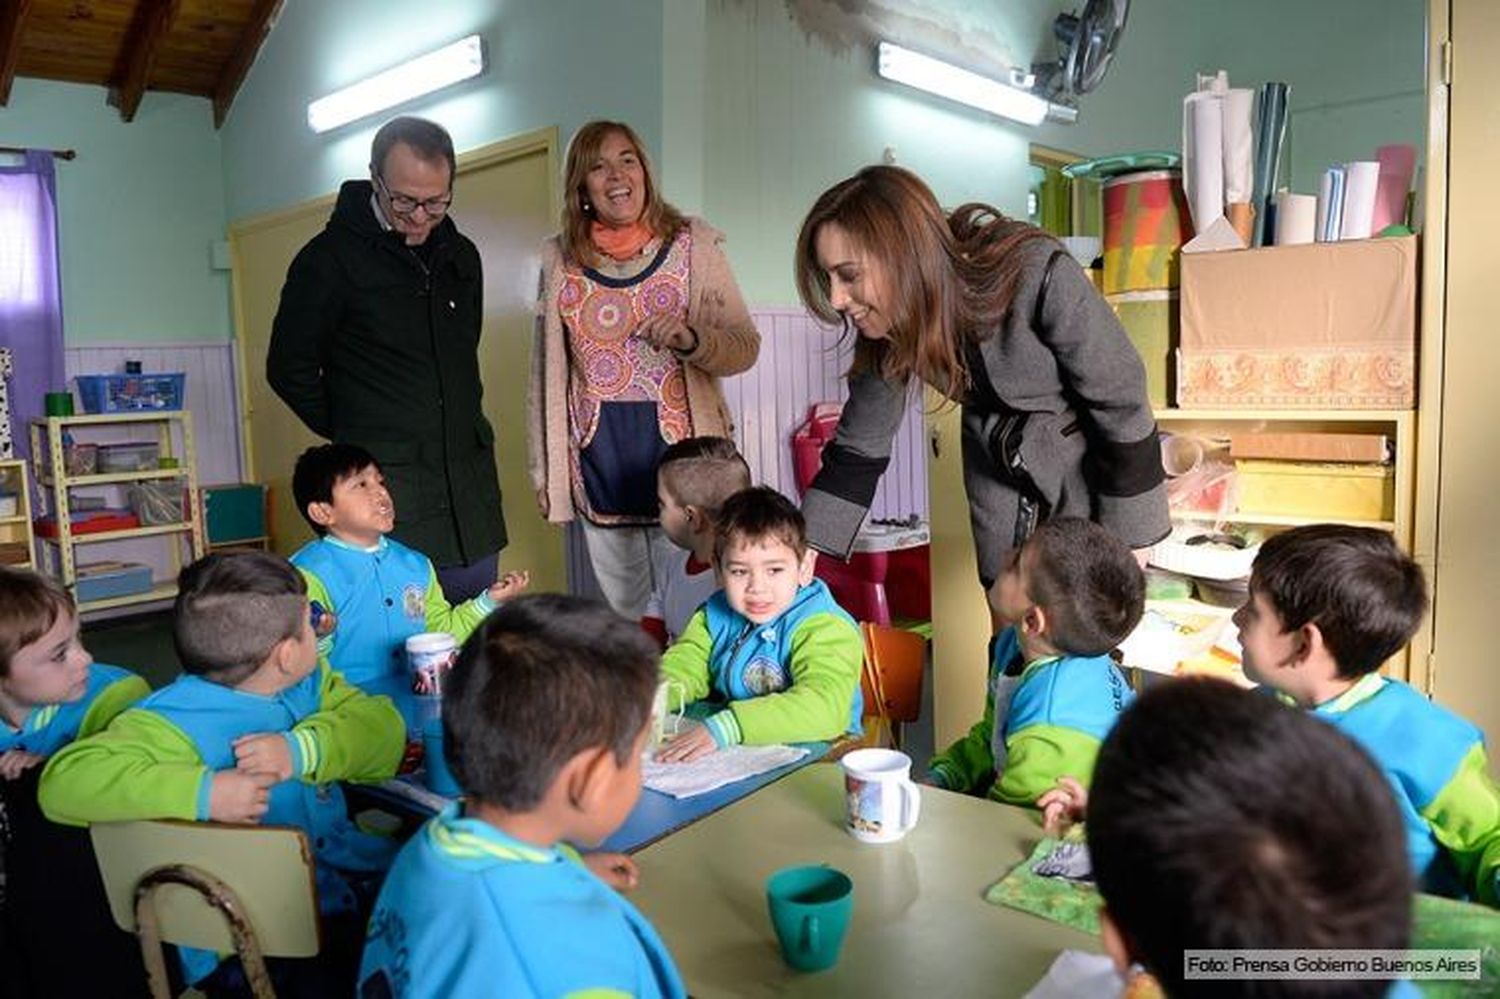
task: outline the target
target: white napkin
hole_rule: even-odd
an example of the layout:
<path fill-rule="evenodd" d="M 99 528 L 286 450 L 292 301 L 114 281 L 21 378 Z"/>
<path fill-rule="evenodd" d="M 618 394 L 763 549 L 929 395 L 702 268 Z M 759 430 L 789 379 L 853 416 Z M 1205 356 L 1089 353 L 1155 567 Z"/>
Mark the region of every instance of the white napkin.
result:
<path fill-rule="evenodd" d="M 1079 996 L 1087 996 L 1102 999 L 1121 996 L 1125 989 L 1125 983 L 1116 970 L 1113 961 L 1107 956 L 1065 949 L 1057 957 L 1046 974 L 1026 995 L 1025 999 L 1072 999 Z"/>
<path fill-rule="evenodd" d="M 708 792 L 742 779 L 760 774 L 799 760 L 808 753 L 808 749 L 782 745 L 765 746 L 735 746 L 713 752 L 687 763 L 663 763 L 649 757 L 643 762 L 643 783 L 649 789 L 679 798 L 685 798 Z"/>

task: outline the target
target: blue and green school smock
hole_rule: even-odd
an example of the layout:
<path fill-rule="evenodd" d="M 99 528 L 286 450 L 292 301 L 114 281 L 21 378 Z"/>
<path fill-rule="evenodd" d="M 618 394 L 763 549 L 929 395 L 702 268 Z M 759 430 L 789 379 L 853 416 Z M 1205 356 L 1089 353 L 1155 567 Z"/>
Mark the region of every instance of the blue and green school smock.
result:
<path fill-rule="evenodd" d="M 457 802 L 429 821 L 400 853 L 383 886 L 370 921 L 360 972 L 360 994 L 416 999 L 461 996 L 549 997 L 582 996 L 675 999 L 686 995 L 680 974 L 656 931 L 635 907 L 586 868 L 569 846 L 541 847 L 523 842 L 478 819 L 462 816 Z"/>

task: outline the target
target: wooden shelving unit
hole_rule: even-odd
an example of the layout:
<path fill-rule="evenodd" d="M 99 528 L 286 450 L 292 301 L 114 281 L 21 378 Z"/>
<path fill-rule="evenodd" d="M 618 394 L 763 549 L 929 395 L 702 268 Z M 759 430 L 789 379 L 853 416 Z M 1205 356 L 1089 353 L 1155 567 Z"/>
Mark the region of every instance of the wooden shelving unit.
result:
<path fill-rule="evenodd" d="M 15 495 L 15 513 L 0 514 L 0 563 L 15 568 L 34 568 L 36 555 L 32 527 L 31 491 L 27 465 L 22 459 L 2 459 L 0 463 L 0 493 Z M 24 549 L 24 558 L 18 557 Z"/>
<path fill-rule="evenodd" d="M 56 518 L 56 537 L 42 537 L 44 552 L 43 568 L 53 573 L 66 587 L 77 590 L 78 546 L 135 539 L 162 539 L 169 542 L 171 577 L 154 579 L 151 587 L 144 591 L 79 602 L 80 613 L 171 599 L 176 592 L 175 571 L 206 552 L 191 412 L 173 411 L 57 416 L 31 421 L 30 432 L 33 465 L 38 482 L 43 486 L 48 512 Z M 146 525 L 125 529 L 82 533 L 72 530 L 72 489 L 93 486 L 116 486 L 164 480 L 180 481 L 185 497 L 185 519 L 174 523 Z M 90 432 L 119 427 L 154 429 L 159 458 L 176 462 L 174 467 L 72 475 L 67 472 L 64 436 L 85 438 L 77 443 L 89 443 Z"/>
<path fill-rule="evenodd" d="M 1403 410 L 1241 410 L 1168 408 L 1157 411 L 1158 424 L 1163 431 L 1212 438 L 1227 438 L 1231 433 L 1263 430 L 1281 432 L 1382 434 L 1394 443 L 1394 502 L 1391 518 L 1375 520 L 1351 520 L 1339 517 L 1297 516 L 1236 511 L 1221 516 L 1210 513 L 1173 511 L 1173 519 L 1200 522 L 1219 522 L 1269 526 L 1292 526 L 1321 522 L 1346 523 L 1392 530 L 1399 544 L 1410 551 L 1412 543 L 1415 466 L 1416 412 Z"/>
<path fill-rule="evenodd" d="M 1164 432 L 1194 436 L 1209 440 L 1227 439 L 1232 433 L 1255 432 L 1343 433 L 1379 434 L 1392 442 L 1393 497 L 1388 517 L 1377 519 L 1349 519 L 1341 516 L 1295 515 L 1238 510 L 1222 513 L 1173 510 L 1173 522 L 1240 525 L 1278 529 L 1314 523 L 1342 523 L 1391 531 L 1398 544 L 1410 552 L 1414 542 L 1416 412 L 1405 410 L 1248 410 L 1166 408 L 1156 412 L 1159 427 Z M 1409 668 L 1405 649 L 1385 665 L 1385 673 L 1405 679 Z M 1175 601 L 1175 606 L 1200 609 L 1203 614 L 1223 614 L 1225 610 L 1197 601 Z"/>

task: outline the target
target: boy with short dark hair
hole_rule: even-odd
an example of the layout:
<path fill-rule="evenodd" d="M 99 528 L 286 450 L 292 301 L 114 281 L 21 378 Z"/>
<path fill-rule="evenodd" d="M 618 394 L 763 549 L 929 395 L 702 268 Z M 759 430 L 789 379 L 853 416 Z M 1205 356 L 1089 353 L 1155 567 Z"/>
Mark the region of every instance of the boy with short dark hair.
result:
<path fill-rule="evenodd" d="M 405 847 L 390 872 L 371 918 L 360 974 L 360 995 L 393 997 L 568 995 L 684 996 L 681 978 L 660 939 L 645 918 L 594 872 L 621 864 L 633 875 L 633 863 L 618 855 L 596 855 L 585 863 L 571 845 L 595 846 L 621 825 L 640 794 L 642 757 L 658 670 L 658 652 L 642 630 L 600 604 L 563 594 L 519 597 L 489 617 L 465 644 L 442 698 L 446 758 L 467 796 L 431 819 Z"/>
<path fill-rule="evenodd" d="M 661 528 L 668 538 L 683 551 L 667 563 L 663 577 L 654 588 L 641 625 L 664 646 L 677 639 L 696 610 L 720 588 L 713 567 L 714 540 L 721 507 L 730 496 L 751 486 L 750 469 L 732 441 L 724 437 L 702 436 L 677 441 L 664 451 L 657 465 L 658 498 Z"/>
<path fill-rule="evenodd" d="M 1009 626 L 993 640 L 984 716 L 964 737 L 930 760 L 928 781 L 944 789 L 985 796 L 1004 803 L 1032 806 L 1065 775 L 1087 783 L 1101 741 L 1134 695 L 1110 654 L 1140 620 L 1144 605 L 1144 576 L 1130 549 L 1100 525 L 1077 518 L 1059 518 L 1041 524 L 1022 546 L 1013 550 L 989 595 L 992 608 Z"/>
<path fill-rule="evenodd" d="M 714 560 L 722 588 L 693 615 L 679 640 L 663 653 L 662 677 L 683 685 L 687 702 L 708 698 L 718 709 L 658 750 L 655 758 L 666 762 L 690 760 L 727 746 L 824 741 L 861 733 L 863 641 L 856 622 L 835 601 L 824 582 L 813 577 L 816 553 L 807 546 L 805 522 L 798 508 L 774 489 L 760 486 L 737 493 L 724 502 L 715 536 Z"/>
<path fill-rule="evenodd" d="M 1353 741 L 1313 720 L 1218 679 L 1186 678 L 1157 686 L 1142 695 L 1109 733 L 1099 753 L 1087 807 L 1087 838 L 1095 878 L 1103 899 L 1102 942 L 1122 975 L 1139 962 L 1168 995 L 1367 997 L 1416 995 L 1412 983 L 1375 980 L 1186 980 L 1185 951 L 1198 949 L 1303 951 L 1333 949 L 1402 950 L 1409 944 L 1413 881 L 1404 855 L 1402 825 L 1381 772 Z"/>
<path fill-rule="evenodd" d="M 68 744 L 102 729 L 118 714 L 150 692 L 144 680 L 127 670 L 94 662 L 80 641 L 78 616 L 72 596 L 52 579 L 28 570 L 0 567 L 0 841 L 0 862 L 5 874 L 0 890 L 0 962 L 7 985 L 18 994 L 96 995 L 143 982 L 137 945 L 113 925 L 88 834 L 47 821 L 39 809 L 36 796 L 41 763 Z M 75 959 L 80 948 L 90 955 L 86 962 Z"/>
<path fill-rule="evenodd" d="M 525 572 L 508 572 L 485 592 L 453 608 L 446 600 L 431 560 L 388 536 L 394 525 L 395 509 L 376 458 L 364 448 L 346 442 L 311 446 L 298 458 L 293 477 L 293 493 L 299 509 L 318 535 L 290 557 L 307 581 L 309 598 L 334 613 L 339 626 L 319 646 L 333 667 L 366 692 L 391 697 L 410 728 L 418 729 L 417 704 L 412 692 L 404 645 L 406 638 L 423 632 L 448 632 L 460 642 L 502 601 L 524 590 L 530 579 Z"/>
<path fill-rule="evenodd" d="M 1249 600 L 1235 613 L 1246 675 L 1344 731 L 1367 750 L 1386 772 L 1404 820 L 1412 865 L 1424 890 L 1500 906 L 1500 789 L 1488 771 L 1483 732 L 1402 682 L 1378 674 L 1379 667 L 1410 640 L 1428 606 L 1421 568 L 1398 548 L 1390 533 L 1370 528 L 1323 524 L 1290 529 L 1263 542 L 1252 569 Z"/>
<path fill-rule="evenodd" d="M 209 555 L 181 571 L 175 607 L 174 638 L 185 674 L 113 720 L 103 732 L 68 746 L 49 762 L 40 786 L 41 806 L 51 820 L 73 825 L 149 818 L 294 825 L 306 830 L 315 849 L 320 907 L 325 916 L 355 914 L 358 901 L 349 878 L 384 870 L 395 851 L 390 841 L 362 833 L 349 819 L 338 781 L 377 781 L 394 775 L 404 744 L 399 718 L 389 699 L 367 695 L 319 660 L 303 577 L 281 557 L 260 552 Z M 207 951 L 182 949 L 190 984 L 213 971 L 218 959 Z"/>

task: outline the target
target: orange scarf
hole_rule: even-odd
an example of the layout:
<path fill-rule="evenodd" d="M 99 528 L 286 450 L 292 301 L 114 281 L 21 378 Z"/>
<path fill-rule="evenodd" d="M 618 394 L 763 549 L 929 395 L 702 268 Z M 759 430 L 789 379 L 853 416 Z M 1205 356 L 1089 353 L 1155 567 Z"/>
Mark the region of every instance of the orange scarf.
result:
<path fill-rule="evenodd" d="M 654 237 L 654 232 L 641 220 L 627 227 L 612 227 L 594 220 L 591 225 L 591 242 L 600 252 L 618 261 L 628 260 L 636 256 Z"/>

